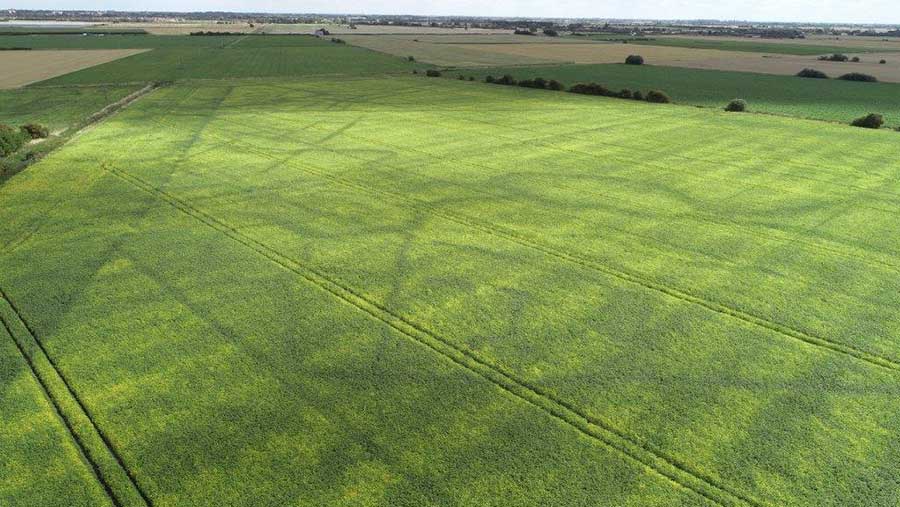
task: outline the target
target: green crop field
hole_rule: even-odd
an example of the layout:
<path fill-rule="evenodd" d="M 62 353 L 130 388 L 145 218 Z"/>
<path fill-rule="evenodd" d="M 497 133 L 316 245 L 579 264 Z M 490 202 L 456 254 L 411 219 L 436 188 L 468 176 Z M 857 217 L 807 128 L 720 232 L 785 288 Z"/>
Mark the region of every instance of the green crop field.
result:
<path fill-rule="evenodd" d="M 3 426 L 0 445 L 23 463 L 11 480 L 0 481 L 0 499 L 15 498 L 17 506 L 47 506 L 28 471 L 52 457 L 67 477 L 94 470 L 120 505 L 184 506 L 255 505 L 528 505 L 881 507 L 896 505 L 900 463 L 900 324 L 898 135 L 826 123 L 409 76 L 360 79 L 311 78 L 292 82 L 187 82 L 156 90 L 0 187 L 0 317 L 9 333 L 41 361 L 35 368 L 73 425 L 86 457 L 78 463 L 52 433 L 35 437 L 45 451 L 30 454 L 17 443 L 30 423 Z M 5 395 L 0 401 L 29 417 L 40 403 Z M 10 357 L 12 377 L 30 383 L 25 364 Z"/>
<path fill-rule="evenodd" d="M 39 123 L 45 125 L 53 132 L 64 130 L 137 90 L 137 86 L 117 86 L 48 88 L 32 87 L 9 90 L 0 90 L 0 124 L 14 125 L 16 126 L 28 123 Z"/>
<path fill-rule="evenodd" d="M 180 48 L 156 49 L 47 80 L 37 85 L 59 85 L 144 82 L 153 81 L 173 81 L 185 79 L 205 79 L 299 77 L 326 74 L 353 76 L 397 72 L 409 72 L 415 67 L 424 68 L 404 59 L 375 52 L 365 49 L 332 43 L 305 47 L 261 46 L 262 41 L 250 42 L 235 39 L 235 44 L 226 48 Z M 284 44 L 285 36 L 270 36 L 274 44 Z M 198 40 L 215 37 L 193 37 Z"/>
<path fill-rule="evenodd" d="M 871 112 L 883 114 L 890 125 L 900 127 L 900 85 L 893 83 L 858 83 L 836 80 L 806 79 L 788 76 L 645 65 L 635 66 L 620 64 L 503 67 L 468 69 L 447 71 L 447 75 L 455 78 L 459 73 L 482 80 L 487 75 L 498 77 L 508 73 L 518 79 L 541 77 L 558 80 L 567 85 L 585 82 L 598 82 L 613 90 L 625 88 L 642 90 L 659 89 L 666 91 L 675 102 L 706 107 L 721 108 L 732 99 L 741 98 L 747 100 L 751 111 L 839 122 L 845 123 Z"/>
<path fill-rule="evenodd" d="M 36 49 L 145 49 L 200 48 L 216 48 L 240 46 L 261 47 L 306 47 L 325 46 L 332 43 L 328 40 L 305 35 L 234 35 L 212 36 L 166 35 L 162 36 L 134 34 L 124 35 L 0 35 L 0 47 L 22 47 Z"/>
<path fill-rule="evenodd" d="M 639 40 L 622 36 L 615 36 L 600 34 L 593 36 L 582 36 L 572 37 L 581 40 L 591 40 L 612 41 L 617 40 L 626 41 L 630 44 L 688 48 L 777 54 L 800 55 L 820 55 L 832 53 L 862 53 L 894 51 L 900 51 L 900 46 L 894 49 L 887 49 L 875 46 L 871 47 L 814 44 L 794 42 L 769 42 L 754 40 L 737 40 L 708 38 L 704 39 L 669 37 L 651 37 L 646 40 Z"/>

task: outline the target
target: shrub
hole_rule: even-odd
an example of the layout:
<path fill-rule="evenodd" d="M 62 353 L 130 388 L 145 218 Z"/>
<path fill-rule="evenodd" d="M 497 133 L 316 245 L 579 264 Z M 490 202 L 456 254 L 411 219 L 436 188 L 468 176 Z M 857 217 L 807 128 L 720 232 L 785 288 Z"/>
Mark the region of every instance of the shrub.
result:
<path fill-rule="evenodd" d="M 885 64 L 887 63 L 885 59 L 881 59 L 879 62 L 879 64 Z"/>
<path fill-rule="evenodd" d="M 858 57 L 853 57 L 851 60 L 851 62 L 855 63 L 859 63 L 860 62 L 860 58 Z"/>
<path fill-rule="evenodd" d="M 517 82 L 511 75 L 507 74 L 494 81 L 495 84 L 515 86 Z"/>
<path fill-rule="evenodd" d="M 437 70 L 433 69 L 428 69 L 426 72 L 426 76 L 429 77 L 441 77 L 441 72 Z"/>
<path fill-rule="evenodd" d="M 556 80 L 550 80 L 547 84 L 547 89 L 557 91 L 561 91 L 565 89 L 564 85 L 560 82 Z"/>
<path fill-rule="evenodd" d="M 49 132 L 48 128 L 44 126 L 39 124 L 32 123 L 21 126 L 21 128 L 26 134 L 30 139 L 35 139 L 46 138 L 49 136 Z"/>
<path fill-rule="evenodd" d="M 838 79 L 847 81 L 868 82 L 876 82 L 878 81 L 876 77 L 867 74 L 859 73 L 854 73 L 843 74 Z"/>
<path fill-rule="evenodd" d="M 619 92 L 619 97 L 620 97 L 624 99 L 631 99 L 633 98 L 633 94 L 631 90 L 627 89 L 624 89 Z"/>
<path fill-rule="evenodd" d="M 665 93 L 661 91 L 657 90 L 652 90 L 646 94 L 645 100 L 648 102 L 657 103 L 670 103 L 671 101 L 670 97 Z"/>
<path fill-rule="evenodd" d="M 465 77 L 461 74 L 459 75 L 458 76 L 458 80 L 465 80 Z"/>
<path fill-rule="evenodd" d="M 631 65 L 640 65 L 644 64 L 644 60 L 642 56 L 638 55 L 630 55 L 626 58 L 625 63 Z"/>
<path fill-rule="evenodd" d="M 595 83 L 590 83 L 586 84 L 577 84 L 572 86 L 569 90 L 572 93 L 602 96 L 611 96 L 612 92 L 602 85 Z"/>
<path fill-rule="evenodd" d="M 475 81 L 475 77 L 473 76 L 469 76 L 468 81 Z"/>
<path fill-rule="evenodd" d="M 843 62 L 847 62 L 849 59 L 849 57 L 843 54 L 835 53 L 836 54 L 820 56 L 818 59 L 824 61 Z"/>
<path fill-rule="evenodd" d="M 732 112 L 745 112 L 747 108 L 747 102 L 741 99 L 735 99 L 730 101 L 725 108 L 725 111 Z"/>
<path fill-rule="evenodd" d="M 551 37 L 558 37 L 559 33 L 555 30 L 551 29 L 544 29 L 543 31 L 544 35 Z"/>
<path fill-rule="evenodd" d="M 485 83 L 487 83 L 491 84 L 495 83 L 495 78 L 491 75 L 489 75 L 485 77 Z"/>
<path fill-rule="evenodd" d="M 407 59 L 410 62 L 414 62 L 416 61 L 414 57 L 412 56 L 408 56 Z"/>
<path fill-rule="evenodd" d="M 13 128 L 9 126 L 0 124 L 0 157 L 5 157 L 17 151 L 26 141 L 27 134 L 22 130 Z"/>
<path fill-rule="evenodd" d="M 824 79 L 828 79 L 828 75 L 821 71 L 809 68 L 805 68 L 797 74 L 798 77 L 807 78 Z"/>
<path fill-rule="evenodd" d="M 882 115 L 872 113 L 860 118 L 854 120 L 851 124 L 852 126 L 857 127 L 872 129 L 878 129 L 882 127 L 884 123 L 884 119 Z"/>
<path fill-rule="evenodd" d="M 643 94 L 640 90 L 637 90 L 633 92 L 632 98 L 635 100 L 641 101 L 645 100 L 645 98 Z"/>

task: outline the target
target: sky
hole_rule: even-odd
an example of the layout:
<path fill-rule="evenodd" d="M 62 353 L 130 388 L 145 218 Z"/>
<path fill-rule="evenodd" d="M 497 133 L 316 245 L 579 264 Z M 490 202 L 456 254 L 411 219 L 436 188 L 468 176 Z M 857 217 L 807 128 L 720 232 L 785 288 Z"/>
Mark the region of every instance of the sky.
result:
<path fill-rule="evenodd" d="M 213 10 L 218 11 L 316 13 L 338 13 L 496 16 L 523 17 L 680 19 L 734 19 L 758 21 L 798 21 L 848 23 L 900 23 L 900 0 L 872 0 L 860 1 L 838 0 L 489 0 L 282 0 L 30 0 L 17 5 L 22 0 L 0 0 L 2 8 L 193 11 Z"/>

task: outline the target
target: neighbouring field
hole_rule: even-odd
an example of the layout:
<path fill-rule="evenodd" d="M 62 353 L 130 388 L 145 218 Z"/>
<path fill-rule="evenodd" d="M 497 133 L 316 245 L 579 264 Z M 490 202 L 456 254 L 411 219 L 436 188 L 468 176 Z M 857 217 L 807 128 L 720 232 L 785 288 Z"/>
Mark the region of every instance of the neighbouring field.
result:
<path fill-rule="evenodd" d="M 38 340 L 122 461 L 100 469 L 131 481 L 156 507 L 220 505 L 545 505 L 894 507 L 900 487 L 900 314 L 900 250 L 897 134 L 815 122 L 410 76 L 372 79 L 310 79 L 292 82 L 188 82 L 157 90 L 0 187 L 0 288 L 15 308 L 0 307 L 4 322 L 25 322 L 13 330 L 18 338 Z M 42 499 L 19 493 L 16 505 L 48 507 Z M 0 481 L 0 499 L 17 491 Z M 27 455 L 26 464 L 37 467 L 42 457 Z"/>
<path fill-rule="evenodd" d="M 889 126 L 900 126 L 900 85 L 893 83 L 860 83 L 835 80 L 805 79 L 789 76 L 668 67 L 650 65 L 636 66 L 619 64 L 575 65 L 477 68 L 446 72 L 446 77 L 473 76 L 480 80 L 489 75 L 496 77 L 509 74 L 519 80 L 540 77 L 559 80 L 568 86 L 578 83 L 598 82 L 613 90 L 639 89 L 645 92 L 654 89 L 664 90 L 678 103 L 717 108 L 723 108 L 731 99 L 740 98 L 747 100 L 751 111 L 847 123 L 870 112 L 884 114 Z"/>
<path fill-rule="evenodd" d="M 136 86 L 93 86 L 91 87 L 67 87 L 63 88 L 29 87 L 12 90 L 0 90 L 0 124 L 19 125 L 30 123 L 39 123 L 48 127 L 52 133 L 64 130 L 137 90 Z"/>
<path fill-rule="evenodd" d="M 510 38 L 519 41 L 523 39 L 534 40 L 528 36 L 502 35 L 489 37 L 474 35 L 444 36 L 399 36 L 347 35 L 342 37 L 350 44 L 403 58 L 412 56 L 419 61 L 442 66 L 470 67 L 477 66 L 522 65 L 543 64 L 557 62 L 552 58 L 545 58 L 523 54 L 507 54 L 490 50 L 496 37 L 510 43 Z"/>
<path fill-rule="evenodd" d="M 15 88 L 54 77 L 116 60 L 143 52 L 140 50 L 118 49 L 106 49 L 108 50 L 60 51 L 47 50 L 41 51 L 0 51 L 0 68 L 4 69 L 0 75 L 0 89 Z M 5 112 L 0 109 L 0 116 Z"/>
<path fill-rule="evenodd" d="M 247 23 L 227 22 L 216 23 L 214 22 L 199 22 L 142 23 L 138 22 L 130 23 L 126 22 L 101 25 L 95 28 L 106 30 L 140 30 L 155 35 L 187 35 L 192 32 L 205 31 L 236 33 L 234 32 L 253 33 L 260 29 L 256 26 L 251 26 Z"/>
<path fill-rule="evenodd" d="M 830 45 L 803 43 L 796 43 L 790 40 L 774 39 L 741 39 L 712 37 L 704 38 L 664 37 L 650 37 L 651 40 L 642 41 L 638 40 L 629 41 L 629 44 L 640 45 L 663 46 L 748 52 L 796 55 L 823 55 L 831 53 L 878 53 L 887 51 L 884 46 L 841 45 L 837 43 Z M 891 50 L 900 52 L 900 46 L 895 44 Z M 593 37 L 578 37 L 589 39 Z"/>
<path fill-rule="evenodd" d="M 374 34 L 379 35 L 402 34 L 462 35 L 473 34 L 511 34 L 512 30 L 505 29 L 457 28 L 387 25 L 356 25 L 356 28 L 352 28 L 348 25 L 326 24 L 264 24 L 259 31 L 266 33 L 311 33 L 320 28 L 326 28 L 330 33 L 343 35 L 356 34 Z"/>
<path fill-rule="evenodd" d="M 859 72 L 873 75 L 883 81 L 900 83 L 900 56 L 896 53 L 881 53 L 861 54 L 862 63 L 843 63 L 818 61 L 816 56 L 768 54 L 682 47 L 640 46 L 630 44 L 597 42 L 593 44 L 468 44 L 463 47 L 468 51 L 488 53 L 499 60 L 501 54 L 510 59 L 519 58 L 582 64 L 621 63 L 629 54 L 639 54 L 645 57 L 648 64 L 678 67 L 788 75 L 794 75 L 805 67 L 812 67 L 825 72 L 834 77 L 851 72 Z M 880 59 L 886 59 L 888 64 L 882 65 L 878 63 Z M 516 65 L 511 62 L 496 65 Z M 451 65 L 443 62 L 435 62 L 441 65 Z"/>
<path fill-rule="evenodd" d="M 251 45 L 255 47 L 288 45 L 297 47 L 322 46 L 330 44 L 328 40 L 307 35 L 279 36 L 251 35 L 239 35 L 192 36 L 186 35 L 67 35 L 30 35 L 26 36 L 12 35 L 0 36 L 0 47 L 20 47 L 36 49 L 155 49 L 220 48 Z"/>
<path fill-rule="evenodd" d="M 812 46 L 827 47 L 834 50 L 829 52 L 852 53 L 858 53 L 874 51 L 897 51 L 900 47 L 900 38 L 890 37 L 845 36 L 819 35 L 812 34 L 803 39 L 779 39 L 757 38 L 749 39 L 744 37 L 726 36 L 713 36 L 706 38 L 700 38 L 700 40 L 728 41 L 733 42 L 751 42 L 755 44 L 772 44 L 778 46 L 786 45 L 799 46 Z M 687 39 L 698 40 L 696 36 L 683 36 L 666 36 L 665 39 Z"/>
<path fill-rule="evenodd" d="M 73 85 L 202 79 L 301 77 L 324 74 L 353 76 L 411 71 L 415 67 L 424 67 L 399 58 L 343 44 L 338 44 L 309 37 L 277 36 L 249 36 L 234 38 L 229 46 L 220 48 L 200 47 L 162 48 L 82 71 L 72 73 L 42 82 L 41 85 Z M 217 39 L 217 37 L 192 37 L 192 39 Z"/>

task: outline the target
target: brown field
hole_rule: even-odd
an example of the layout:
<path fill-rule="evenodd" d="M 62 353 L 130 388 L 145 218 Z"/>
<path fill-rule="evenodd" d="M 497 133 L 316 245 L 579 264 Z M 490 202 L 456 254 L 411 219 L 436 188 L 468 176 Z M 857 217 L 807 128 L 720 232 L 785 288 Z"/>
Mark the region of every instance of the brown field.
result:
<path fill-rule="evenodd" d="M 637 46 L 614 43 L 576 44 L 555 44 L 538 43 L 534 44 L 469 44 L 464 46 L 467 51 L 488 53 L 493 58 L 502 58 L 497 55 L 506 55 L 512 58 L 525 58 L 562 63 L 622 63 L 628 54 L 640 53 L 648 64 L 693 68 L 750 72 L 787 75 L 795 74 L 805 67 L 811 67 L 825 72 L 834 77 L 850 72 L 860 72 L 873 75 L 886 82 L 900 82 L 900 57 L 895 53 L 878 54 L 874 53 L 859 54 L 862 63 L 819 62 L 815 56 L 805 56 L 726 51 L 656 46 Z M 884 66 L 877 62 L 883 57 L 889 62 Z M 442 45 L 451 48 L 455 45 Z"/>
<path fill-rule="evenodd" d="M 146 51 L 145 49 L 129 49 L 125 50 L 43 50 L 21 51 L 0 51 L 0 67 L 3 71 L 0 75 L 0 89 L 15 88 L 114 60 Z"/>
<path fill-rule="evenodd" d="M 354 45 L 402 57 L 412 56 L 419 61 L 442 66 L 472 67 L 483 66 L 499 66 L 544 64 L 557 62 L 551 57 L 537 57 L 526 52 L 516 53 L 507 53 L 482 49 L 508 45 L 513 46 L 518 44 L 488 44 L 485 36 L 471 35 L 445 36 L 409 36 L 341 35 L 347 42 Z M 531 40 L 528 36 L 497 35 L 491 36 L 489 40 L 514 37 Z M 469 41 L 474 43 L 461 43 Z"/>

